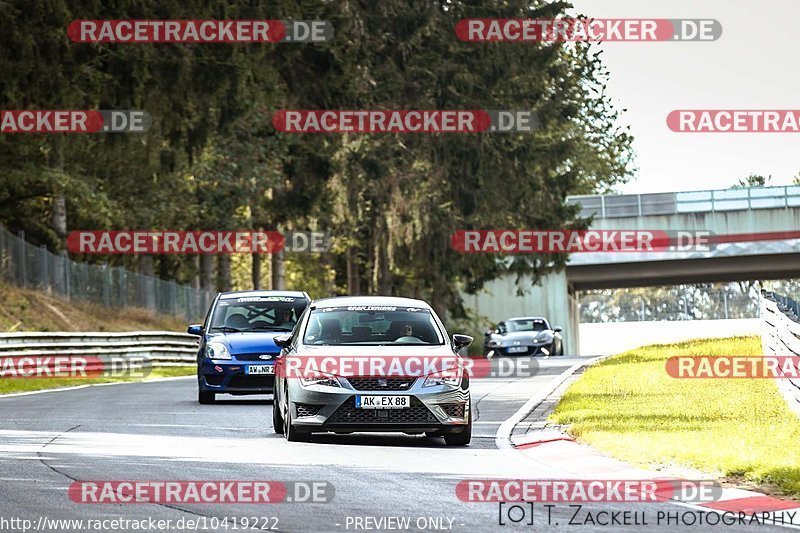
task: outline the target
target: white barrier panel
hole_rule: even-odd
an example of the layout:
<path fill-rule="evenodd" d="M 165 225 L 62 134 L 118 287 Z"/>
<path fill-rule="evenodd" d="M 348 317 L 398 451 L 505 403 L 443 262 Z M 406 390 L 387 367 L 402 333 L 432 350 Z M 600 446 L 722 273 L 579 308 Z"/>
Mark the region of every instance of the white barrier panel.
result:
<path fill-rule="evenodd" d="M 761 304 L 761 333 L 763 354 L 771 356 L 800 356 L 800 319 L 789 309 L 785 307 L 775 298 L 773 293 L 762 291 Z M 779 389 L 790 407 L 799 418 L 800 416 L 800 379 L 786 378 L 780 378 L 775 380 Z"/>

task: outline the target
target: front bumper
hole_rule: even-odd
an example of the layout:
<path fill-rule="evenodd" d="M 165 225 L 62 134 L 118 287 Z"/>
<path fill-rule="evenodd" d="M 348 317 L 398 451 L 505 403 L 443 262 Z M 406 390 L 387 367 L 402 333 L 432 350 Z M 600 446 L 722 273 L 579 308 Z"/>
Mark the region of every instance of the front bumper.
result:
<path fill-rule="evenodd" d="M 204 392 L 222 393 L 242 395 L 247 394 L 271 394 L 274 390 L 275 374 L 246 374 L 246 366 L 273 366 L 274 362 L 264 363 L 260 362 L 226 361 L 213 361 L 205 358 L 198 366 L 198 385 L 200 390 Z"/>
<path fill-rule="evenodd" d="M 553 355 L 554 342 L 546 342 L 542 343 L 535 343 L 524 345 L 520 345 L 497 347 L 486 347 L 485 352 L 493 351 L 495 355 L 502 356 L 526 356 L 549 355 Z M 509 351 L 509 349 L 513 349 L 515 348 L 524 348 L 524 351 Z M 546 354 L 543 349 L 547 350 Z"/>
<path fill-rule="evenodd" d="M 356 388 L 346 378 L 338 378 L 342 387 L 316 386 L 305 387 L 294 379 L 289 386 L 289 407 L 292 411 L 293 426 L 304 432 L 406 432 L 412 433 L 433 432 L 459 432 L 469 421 L 470 398 L 468 390 L 443 385 L 423 388 L 424 378 L 408 378 L 408 387 L 402 387 L 401 379 L 396 381 L 388 387 L 402 390 L 393 390 L 372 386 L 370 379 L 359 381 Z M 402 409 L 362 409 L 355 406 L 355 395 L 410 396 L 410 407 Z"/>

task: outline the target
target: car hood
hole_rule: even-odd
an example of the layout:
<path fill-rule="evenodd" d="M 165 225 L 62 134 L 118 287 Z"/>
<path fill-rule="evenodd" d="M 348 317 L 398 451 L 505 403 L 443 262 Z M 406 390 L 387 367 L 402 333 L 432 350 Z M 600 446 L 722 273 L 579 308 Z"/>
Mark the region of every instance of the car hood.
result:
<path fill-rule="evenodd" d="M 281 349 L 274 343 L 274 338 L 278 335 L 289 333 L 286 331 L 269 331 L 265 332 L 216 333 L 208 336 L 208 341 L 224 342 L 232 354 L 252 353 L 256 352 L 277 353 Z"/>

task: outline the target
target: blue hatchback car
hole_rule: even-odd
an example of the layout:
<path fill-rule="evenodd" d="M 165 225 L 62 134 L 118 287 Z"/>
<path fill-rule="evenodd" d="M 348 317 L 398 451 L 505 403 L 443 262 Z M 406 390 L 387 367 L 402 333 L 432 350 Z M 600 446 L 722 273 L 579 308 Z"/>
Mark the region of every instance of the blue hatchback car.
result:
<path fill-rule="evenodd" d="M 197 358 L 198 400 L 200 404 L 212 404 L 220 393 L 239 395 L 272 393 L 274 386 L 274 362 L 281 349 L 274 342 L 275 336 L 291 332 L 311 300 L 307 293 L 295 291 L 238 291 L 218 294 L 211 305 L 204 324 L 189 325 L 188 333 L 200 336 L 201 340 Z"/>

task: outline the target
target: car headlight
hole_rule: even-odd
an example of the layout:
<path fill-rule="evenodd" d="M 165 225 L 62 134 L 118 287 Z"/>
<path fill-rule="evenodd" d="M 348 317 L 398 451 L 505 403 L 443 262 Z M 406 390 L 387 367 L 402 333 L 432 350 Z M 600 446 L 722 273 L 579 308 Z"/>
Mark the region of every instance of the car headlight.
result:
<path fill-rule="evenodd" d="M 231 355 L 226 346 L 226 345 L 220 342 L 209 342 L 206 346 L 206 357 L 217 360 L 231 360 Z"/>
<path fill-rule="evenodd" d="M 334 374 L 316 371 L 307 373 L 298 377 L 302 386 L 320 385 L 334 387 L 341 387 L 341 385 Z"/>
<path fill-rule="evenodd" d="M 535 337 L 536 342 L 551 342 L 553 339 L 553 335 L 548 332 L 542 332 L 538 334 L 537 333 L 536 339 Z"/>
<path fill-rule="evenodd" d="M 443 372 L 438 372 L 427 375 L 422 387 L 428 387 L 446 385 L 456 387 L 460 385 L 461 379 L 461 369 L 456 370 L 450 370 Z"/>

